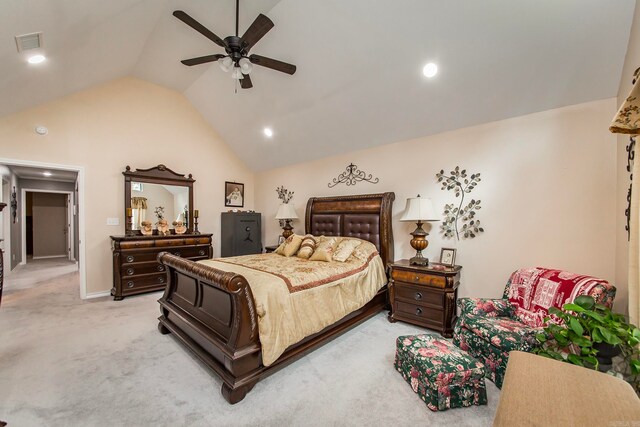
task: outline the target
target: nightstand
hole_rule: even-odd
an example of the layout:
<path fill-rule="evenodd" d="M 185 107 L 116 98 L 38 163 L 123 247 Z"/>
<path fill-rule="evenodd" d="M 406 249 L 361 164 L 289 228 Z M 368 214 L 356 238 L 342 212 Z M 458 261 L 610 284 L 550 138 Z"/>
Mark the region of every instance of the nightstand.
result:
<path fill-rule="evenodd" d="M 271 245 L 269 246 L 265 246 L 265 253 L 271 253 L 275 251 L 278 247 L 280 245 Z"/>
<path fill-rule="evenodd" d="M 445 337 L 451 337 L 456 317 L 456 311 L 457 291 L 459 284 L 461 266 L 447 267 L 443 269 L 437 269 L 438 264 L 431 263 L 429 267 L 410 265 L 408 260 L 401 260 L 390 265 L 389 295 L 391 310 L 388 317 L 389 322 L 403 321 L 427 328 L 438 330 Z"/>

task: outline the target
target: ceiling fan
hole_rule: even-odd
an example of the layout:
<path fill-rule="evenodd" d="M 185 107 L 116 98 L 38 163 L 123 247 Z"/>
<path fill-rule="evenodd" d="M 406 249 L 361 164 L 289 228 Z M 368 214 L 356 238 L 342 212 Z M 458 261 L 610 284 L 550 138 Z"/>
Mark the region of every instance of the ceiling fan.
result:
<path fill-rule="evenodd" d="M 241 88 L 246 89 L 253 87 L 249 74 L 252 70 L 252 64 L 261 66 L 292 75 L 296 72 L 296 66 L 270 58 L 254 54 L 248 55 L 249 50 L 275 25 L 267 16 L 260 14 L 246 31 L 242 37 L 238 37 L 239 11 L 239 0 L 236 0 L 236 35 L 227 37 L 223 40 L 182 10 L 173 11 L 174 16 L 206 37 L 225 50 L 227 54 L 215 54 L 183 60 L 181 61 L 184 65 L 191 66 L 217 61 L 224 71 L 232 71 L 231 77 L 240 81 Z"/>

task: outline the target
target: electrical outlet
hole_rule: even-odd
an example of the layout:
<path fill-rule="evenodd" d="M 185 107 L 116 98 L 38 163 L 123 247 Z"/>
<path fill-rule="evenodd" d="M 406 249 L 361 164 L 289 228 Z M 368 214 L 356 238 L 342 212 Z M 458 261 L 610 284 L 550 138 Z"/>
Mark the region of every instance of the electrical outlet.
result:
<path fill-rule="evenodd" d="M 107 220 L 106 224 L 109 226 L 116 226 L 120 225 L 119 220 L 119 218 L 107 218 Z"/>

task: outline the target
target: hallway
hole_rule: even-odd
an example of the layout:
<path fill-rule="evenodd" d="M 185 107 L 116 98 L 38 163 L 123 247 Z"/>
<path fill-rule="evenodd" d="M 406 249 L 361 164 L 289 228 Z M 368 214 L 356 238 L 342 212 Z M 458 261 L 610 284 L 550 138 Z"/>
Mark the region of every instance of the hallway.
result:
<path fill-rule="evenodd" d="M 71 261 L 66 258 L 50 258 L 33 260 L 30 257 L 25 265 L 19 265 L 10 272 L 6 272 L 4 284 L 3 297 L 7 297 L 16 291 L 35 287 L 39 284 L 48 281 L 52 281 L 61 276 L 78 271 L 78 265 L 75 261 Z M 78 282 L 76 277 L 75 282 Z"/>

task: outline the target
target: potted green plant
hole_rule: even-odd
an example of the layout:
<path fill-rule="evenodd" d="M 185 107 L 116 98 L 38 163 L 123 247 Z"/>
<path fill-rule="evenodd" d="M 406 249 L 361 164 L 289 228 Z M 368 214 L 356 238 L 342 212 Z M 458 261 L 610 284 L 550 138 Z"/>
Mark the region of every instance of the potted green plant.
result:
<path fill-rule="evenodd" d="M 619 354 L 623 361 L 620 373 L 633 387 L 640 396 L 640 354 L 639 350 L 640 336 L 640 330 L 634 325 L 628 323 L 622 314 L 612 312 L 610 308 L 600 304 L 596 304 L 592 297 L 583 295 L 576 298 L 573 303 L 564 304 L 563 311 L 551 306 L 548 313 L 560 320 L 560 324 L 550 323 L 551 317 L 544 318 L 547 325 L 544 329 L 544 333 L 537 334 L 536 338 L 541 344 L 534 352 L 543 356 L 585 367 L 598 370 L 602 362 L 597 357 L 612 349 Z"/>

